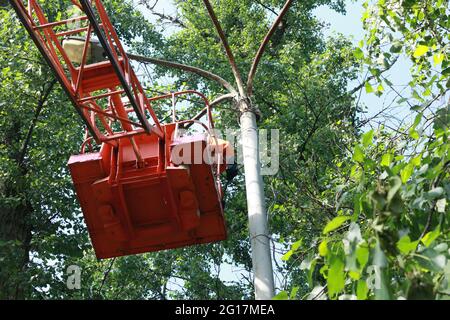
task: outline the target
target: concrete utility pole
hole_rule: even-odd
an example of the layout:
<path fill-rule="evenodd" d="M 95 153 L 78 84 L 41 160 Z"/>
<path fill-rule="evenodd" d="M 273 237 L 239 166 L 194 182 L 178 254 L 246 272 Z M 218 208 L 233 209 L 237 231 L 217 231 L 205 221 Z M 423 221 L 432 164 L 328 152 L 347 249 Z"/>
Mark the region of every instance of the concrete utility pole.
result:
<path fill-rule="evenodd" d="M 252 260 L 254 275 L 255 297 L 258 300 L 266 300 L 271 299 L 274 295 L 274 281 L 271 257 L 270 240 L 267 225 L 267 214 L 265 204 L 263 181 L 261 174 L 261 165 L 259 157 L 259 143 L 256 120 L 256 115 L 252 112 L 248 111 L 243 113 L 240 118 L 246 187 L 250 237 L 252 252 Z"/>

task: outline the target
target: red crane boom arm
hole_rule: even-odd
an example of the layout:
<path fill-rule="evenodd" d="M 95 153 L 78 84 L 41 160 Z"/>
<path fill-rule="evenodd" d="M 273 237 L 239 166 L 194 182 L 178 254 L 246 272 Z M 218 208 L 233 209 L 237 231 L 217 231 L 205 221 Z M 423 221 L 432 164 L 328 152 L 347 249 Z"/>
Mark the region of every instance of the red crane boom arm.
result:
<path fill-rule="evenodd" d="M 163 139 L 163 131 L 152 107 L 135 73 L 132 68 L 128 57 L 109 18 L 103 5 L 100 0 L 70 0 L 85 15 L 55 22 L 49 22 L 37 0 L 9 0 L 18 16 L 43 56 L 54 71 L 56 76 L 95 140 L 99 143 L 135 135 L 139 132 L 154 133 Z M 82 35 L 84 39 L 81 62 L 75 65 L 63 45 L 64 38 Z M 108 59 L 94 64 L 88 64 L 88 54 L 93 36 L 96 36 Z M 125 106 L 132 106 L 132 112 L 126 112 Z M 119 130 L 115 129 L 115 122 L 120 123 Z M 148 118 L 152 119 L 153 123 L 149 123 Z"/>

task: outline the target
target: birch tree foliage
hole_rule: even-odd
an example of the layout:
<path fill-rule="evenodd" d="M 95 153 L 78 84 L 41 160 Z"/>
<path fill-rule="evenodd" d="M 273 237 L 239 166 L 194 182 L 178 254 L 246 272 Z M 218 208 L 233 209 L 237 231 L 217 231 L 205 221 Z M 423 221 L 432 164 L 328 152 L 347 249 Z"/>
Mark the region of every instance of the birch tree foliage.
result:
<path fill-rule="evenodd" d="M 450 211 L 448 205 L 450 194 L 449 116 L 450 112 L 448 99 L 449 83 L 449 1 L 398 1 L 380 0 L 365 2 L 366 10 L 362 18 L 367 34 L 354 53 L 370 76 L 364 85 L 366 92 L 383 96 L 393 92 L 395 97 L 394 101 L 403 111 L 404 119 L 395 127 L 386 123 L 372 125 L 354 145 L 352 152 L 344 160 L 336 158 L 335 162 L 339 169 L 330 174 L 331 184 L 330 193 L 335 196 L 335 208 L 337 216 L 329 220 L 312 248 L 296 248 L 291 255 L 303 255 L 303 268 L 308 276 L 309 292 L 304 297 L 311 299 L 448 299 L 450 285 L 448 240 L 449 232 L 448 220 Z M 404 76 L 411 79 L 403 90 L 381 71 L 399 58 L 411 61 L 410 74 Z"/>

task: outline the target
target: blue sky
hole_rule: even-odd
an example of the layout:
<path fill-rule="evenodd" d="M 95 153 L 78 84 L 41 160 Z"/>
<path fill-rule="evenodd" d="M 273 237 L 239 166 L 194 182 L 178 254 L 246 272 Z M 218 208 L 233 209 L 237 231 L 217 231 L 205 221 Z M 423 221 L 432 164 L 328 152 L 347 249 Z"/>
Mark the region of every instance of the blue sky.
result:
<path fill-rule="evenodd" d="M 362 1 L 348 1 L 346 9 L 347 11 L 346 15 L 340 14 L 324 6 L 316 10 L 316 16 L 329 24 L 329 28 L 324 31 L 325 36 L 331 36 L 335 33 L 340 33 L 352 39 L 356 46 L 359 41 L 364 39 L 365 33 L 361 19 L 364 9 L 362 6 Z M 368 94 L 362 89 L 360 102 L 367 107 L 367 112 L 366 116 L 369 117 L 375 114 L 392 103 L 397 96 L 394 92 L 387 90 L 385 94 L 380 98 L 373 94 Z M 410 62 L 403 58 L 399 58 L 396 64 L 386 75 L 394 85 L 398 91 L 404 90 L 405 86 L 410 80 Z M 388 115 L 383 117 L 380 121 L 386 121 L 392 124 L 397 123 L 409 116 L 409 110 L 396 105 L 394 102 L 389 110 Z M 350 84 L 351 88 L 357 86 L 360 82 L 354 82 Z M 364 128 L 369 130 L 369 127 Z"/>
<path fill-rule="evenodd" d="M 364 33 L 362 25 L 361 18 L 363 12 L 363 8 L 360 2 L 355 2 L 348 2 L 346 9 L 348 14 L 343 15 L 336 12 L 326 6 L 322 6 L 315 11 L 316 16 L 320 19 L 330 24 L 330 28 L 324 31 L 326 35 L 330 35 L 334 33 L 334 32 L 338 32 L 350 37 L 354 38 L 356 42 L 363 39 Z"/>

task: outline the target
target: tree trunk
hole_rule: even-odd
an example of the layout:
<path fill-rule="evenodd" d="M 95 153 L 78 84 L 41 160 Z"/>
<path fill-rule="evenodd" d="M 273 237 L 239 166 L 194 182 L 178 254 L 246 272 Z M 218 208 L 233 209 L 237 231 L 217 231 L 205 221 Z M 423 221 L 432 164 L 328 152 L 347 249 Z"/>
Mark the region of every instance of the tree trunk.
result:
<path fill-rule="evenodd" d="M 0 204 L 0 255 L 1 260 L 0 281 L 0 299 L 24 299 L 26 294 L 26 290 L 29 280 L 25 275 L 26 268 L 29 261 L 29 255 L 31 239 L 31 229 L 29 221 L 32 208 L 30 202 L 24 199 L 22 204 L 16 206 L 12 206 L 5 204 Z"/>
<path fill-rule="evenodd" d="M 271 299 L 274 295 L 274 282 L 271 256 L 270 241 L 270 237 L 268 233 L 263 180 L 261 174 L 261 166 L 259 152 L 259 142 L 257 129 L 256 116 L 249 101 L 243 100 L 240 108 L 242 112 L 240 119 L 243 151 L 243 157 L 245 174 L 246 190 L 249 224 L 250 238 L 251 242 L 255 292 L 255 299 L 260 300 L 266 300 Z"/>
<path fill-rule="evenodd" d="M 33 212 L 32 204 L 26 196 L 29 186 L 26 182 L 26 178 L 28 171 L 26 166 L 22 158 L 25 154 L 15 146 L 20 145 L 20 122 L 16 121 L 9 130 L 5 133 L 4 140 L 4 144 L 9 152 L 9 156 L 17 166 L 11 168 L 10 174 L 14 176 L 13 179 L 5 181 L 0 180 L 0 293 L 0 299 L 22 299 L 26 298 L 27 287 L 29 286 L 30 279 L 26 276 L 26 271 L 28 264 L 32 236 L 30 219 Z"/>

